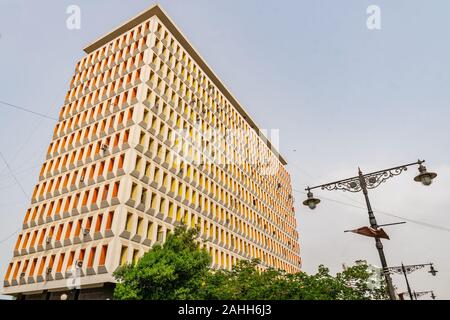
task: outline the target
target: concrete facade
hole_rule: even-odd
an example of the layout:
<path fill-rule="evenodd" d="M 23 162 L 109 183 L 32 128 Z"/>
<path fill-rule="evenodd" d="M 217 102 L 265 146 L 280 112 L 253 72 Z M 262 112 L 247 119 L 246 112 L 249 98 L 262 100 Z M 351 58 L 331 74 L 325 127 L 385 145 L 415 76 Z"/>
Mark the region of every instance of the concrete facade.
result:
<path fill-rule="evenodd" d="M 201 244 L 211 254 L 214 268 L 231 268 L 238 260 L 256 258 L 261 259 L 261 268 L 273 267 L 292 272 L 300 271 L 301 261 L 290 177 L 284 167 L 285 162 L 243 108 L 221 82 L 160 7 L 154 6 L 84 49 L 87 55 L 78 63 L 36 186 L 13 252 L 13 256 L 4 280 L 3 293 L 26 299 L 54 299 L 66 292 L 69 299 L 105 299 L 111 297 L 115 280 L 112 274 L 118 266 L 136 261 L 155 243 L 164 241 L 167 235 L 177 224 L 200 229 Z"/>

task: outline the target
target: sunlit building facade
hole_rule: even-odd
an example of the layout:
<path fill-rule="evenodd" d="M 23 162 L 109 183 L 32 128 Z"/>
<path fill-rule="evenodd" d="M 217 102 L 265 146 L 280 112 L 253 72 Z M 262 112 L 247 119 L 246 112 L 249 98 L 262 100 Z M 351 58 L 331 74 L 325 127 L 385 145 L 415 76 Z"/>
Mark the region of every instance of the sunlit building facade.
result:
<path fill-rule="evenodd" d="M 284 167 L 286 163 L 246 112 L 158 5 L 154 6 L 85 48 L 86 56 L 78 62 L 43 165 L 4 279 L 3 293 L 27 299 L 59 299 L 62 293 L 70 299 L 101 299 L 110 297 L 115 280 L 112 274 L 120 265 L 136 262 L 154 243 L 163 243 L 168 233 L 178 225 L 199 229 L 199 243 L 211 254 L 213 268 L 231 268 L 238 260 L 258 258 L 262 269 L 272 267 L 292 272 L 300 271 L 301 262 L 290 177 Z"/>

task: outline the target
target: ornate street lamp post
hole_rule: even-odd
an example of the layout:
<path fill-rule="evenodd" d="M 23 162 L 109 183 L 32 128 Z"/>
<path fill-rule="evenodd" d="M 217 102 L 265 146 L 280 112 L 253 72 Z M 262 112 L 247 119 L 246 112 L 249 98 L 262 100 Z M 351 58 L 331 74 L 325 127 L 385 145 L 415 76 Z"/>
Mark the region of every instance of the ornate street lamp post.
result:
<path fill-rule="evenodd" d="M 438 271 L 434 269 L 433 263 L 423 264 L 409 265 L 405 266 L 402 262 L 401 266 L 390 267 L 386 268 L 388 273 L 392 273 L 403 274 L 405 278 L 406 283 L 408 292 L 411 300 L 415 297 L 417 301 L 417 296 L 412 292 L 407 275 L 415 271 L 423 268 L 427 266 L 430 266 L 430 270 L 428 271 L 432 276 L 436 276 L 436 275 Z M 428 293 L 430 292 L 425 292 Z"/>
<path fill-rule="evenodd" d="M 302 204 L 313 210 L 320 203 L 319 199 L 315 198 L 311 190 L 319 188 L 330 191 L 339 190 L 352 192 L 356 193 L 362 191 L 364 195 L 369 217 L 370 225 L 374 230 L 378 229 L 378 225 L 371 206 L 368 195 L 368 189 L 375 189 L 387 180 L 402 173 L 407 170 L 407 167 L 415 165 L 419 165 L 419 174 L 413 179 L 416 181 L 428 186 L 437 175 L 436 173 L 428 172 L 423 164 L 425 160 L 419 160 L 416 162 L 365 174 L 364 175 L 359 168 L 357 176 L 321 185 L 306 188 L 307 194 L 307 198 Z M 375 237 L 376 248 L 377 248 L 382 266 L 388 290 L 389 296 L 391 300 L 396 300 L 395 292 L 389 272 L 387 270 L 387 264 L 383 249 L 382 243 L 379 237 Z"/>
<path fill-rule="evenodd" d="M 418 300 L 419 297 L 429 294 L 431 294 L 431 297 L 434 301 L 436 298 L 436 296 L 435 296 L 433 291 L 429 291 L 415 292 L 414 290 L 414 294 L 415 300 Z"/>
<path fill-rule="evenodd" d="M 436 297 L 433 291 L 429 291 L 415 292 L 414 290 L 413 294 L 416 301 L 417 300 L 422 296 L 429 294 L 431 294 L 430 296 L 434 301 L 436 298 Z M 403 293 L 399 293 L 399 297 L 400 295 L 401 297 L 408 292 L 401 292 Z"/>

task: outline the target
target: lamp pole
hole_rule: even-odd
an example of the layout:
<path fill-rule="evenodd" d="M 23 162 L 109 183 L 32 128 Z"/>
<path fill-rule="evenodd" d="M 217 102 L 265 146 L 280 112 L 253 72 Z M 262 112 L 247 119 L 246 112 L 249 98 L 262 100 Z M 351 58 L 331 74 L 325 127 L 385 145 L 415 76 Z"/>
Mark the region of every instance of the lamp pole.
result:
<path fill-rule="evenodd" d="M 413 293 L 415 300 L 418 300 L 421 296 L 429 294 L 431 294 L 430 296 L 434 301 L 436 298 L 436 296 L 435 296 L 433 291 L 428 291 L 416 292 L 414 291 Z M 398 296 L 403 295 L 407 292 L 403 292 L 398 294 L 400 295 Z"/>
<path fill-rule="evenodd" d="M 407 275 L 415 271 L 423 268 L 427 266 L 431 266 L 430 267 L 429 273 L 433 274 L 431 275 L 435 277 L 438 271 L 434 269 L 433 263 L 421 264 L 409 265 L 405 266 L 402 262 L 401 266 L 390 267 L 386 268 L 388 273 L 392 273 L 403 274 L 404 276 L 407 287 L 408 292 L 411 300 L 414 300 L 414 296 L 417 299 L 416 293 L 412 291 L 409 282 Z M 430 292 L 425 292 L 428 293 Z"/>
<path fill-rule="evenodd" d="M 375 237 L 375 242 L 376 246 L 380 259 L 387 286 L 389 296 L 391 300 L 395 300 L 396 298 L 395 292 L 390 275 L 385 271 L 387 267 L 387 263 L 384 252 L 382 243 L 379 237 Z M 364 195 L 368 211 L 369 219 L 370 224 L 372 228 L 377 229 L 378 225 L 374 214 L 371 205 L 368 195 L 367 186 L 365 178 L 360 169 L 358 169 L 358 173 L 359 181 L 362 191 Z"/>
<path fill-rule="evenodd" d="M 378 225 L 373 211 L 371 205 L 368 194 L 368 189 L 375 189 L 387 180 L 402 173 L 407 170 L 407 167 L 415 165 L 419 165 L 419 174 L 413 179 L 425 185 L 430 185 L 432 181 L 437 175 L 432 172 L 427 172 L 425 166 L 423 166 L 424 160 L 419 160 L 416 162 L 365 174 L 358 168 L 358 174 L 357 176 L 341 180 L 312 187 L 307 187 L 306 189 L 308 198 L 302 203 L 311 209 L 315 209 L 320 200 L 314 197 L 311 190 L 320 188 L 324 190 L 332 191 L 336 190 L 347 191 L 356 193 L 362 191 L 364 195 L 369 217 L 370 226 L 374 229 L 378 229 Z M 396 300 L 396 295 L 388 269 L 382 243 L 379 237 L 375 237 L 375 243 L 381 262 L 389 296 L 391 300 Z"/>
<path fill-rule="evenodd" d="M 413 296 L 411 290 L 411 289 L 408 279 L 406 270 L 403 264 L 403 262 L 401 266 L 402 270 L 402 271 L 404 275 L 407 286 L 407 289 L 411 300 L 413 300 Z"/>

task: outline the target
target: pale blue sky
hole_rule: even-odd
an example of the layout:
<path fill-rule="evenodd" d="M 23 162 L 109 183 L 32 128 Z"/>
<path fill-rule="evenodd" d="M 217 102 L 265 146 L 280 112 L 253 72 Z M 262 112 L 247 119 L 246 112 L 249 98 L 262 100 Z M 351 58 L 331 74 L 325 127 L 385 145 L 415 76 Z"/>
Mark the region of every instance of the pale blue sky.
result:
<path fill-rule="evenodd" d="M 415 173 L 415 167 L 373 192 L 371 198 L 374 207 L 407 218 L 449 228 L 450 148 L 449 122 L 450 116 L 450 42 L 448 38 L 450 1 L 381 1 L 349 0 L 269 1 L 253 0 L 229 1 L 171 0 L 159 2 L 209 64 L 262 128 L 280 130 L 280 150 L 287 160 L 295 189 L 303 190 L 305 186 L 355 175 L 358 166 L 368 171 L 415 161 L 419 157 L 426 158 L 429 168 L 438 172 L 439 177 L 429 189 L 411 181 Z M 62 104 L 77 60 L 83 56 L 83 47 L 153 4 L 153 1 L 86 0 L 58 1 L 0 0 L 0 100 L 18 105 L 55 117 Z M 0 105 L 0 148 L 29 196 L 25 196 L 0 161 L 0 242 L 19 228 L 54 128 L 54 122 Z M 321 262 L 337 272 L 342 265 L 361 258 L 379 266 L 379 259 L 372 239 L 342 233 L 346 229 L 367 225 L 366 211 L 325 200 L 313 213 L 301 207 L 304 195 L 296 193 L 296 203 L 304 270 L 312 273 Z M 384 244 L 389 265 L 421 263 L 433 261 L 440 272 L 434 279 L 423 270 L 411 275 L 411 284 L 416 291 L 434 290 L 438 297 L 450 299 L 450 233 L 412 223 L 387 229 L 392 239 Z M 381 7 L 382 30 L 372 32 L 366 28 L 366 8 L 372 3 Z M 81 30 L 70 31 L 66 27 L 66 7 L 72 4 L 79 5 L 82 13 Z M 0 276 L 4 274 L 16 236 L 0 243 Z M 317 195 L 356 205 L 363 200 L 360 195 L 320 191 Z M 378 223 L 396 222 L 400 219 L 378 213 Z M 394 277 L 394 283 L 402 290 L 406 289 L 401 277 Z"/>

